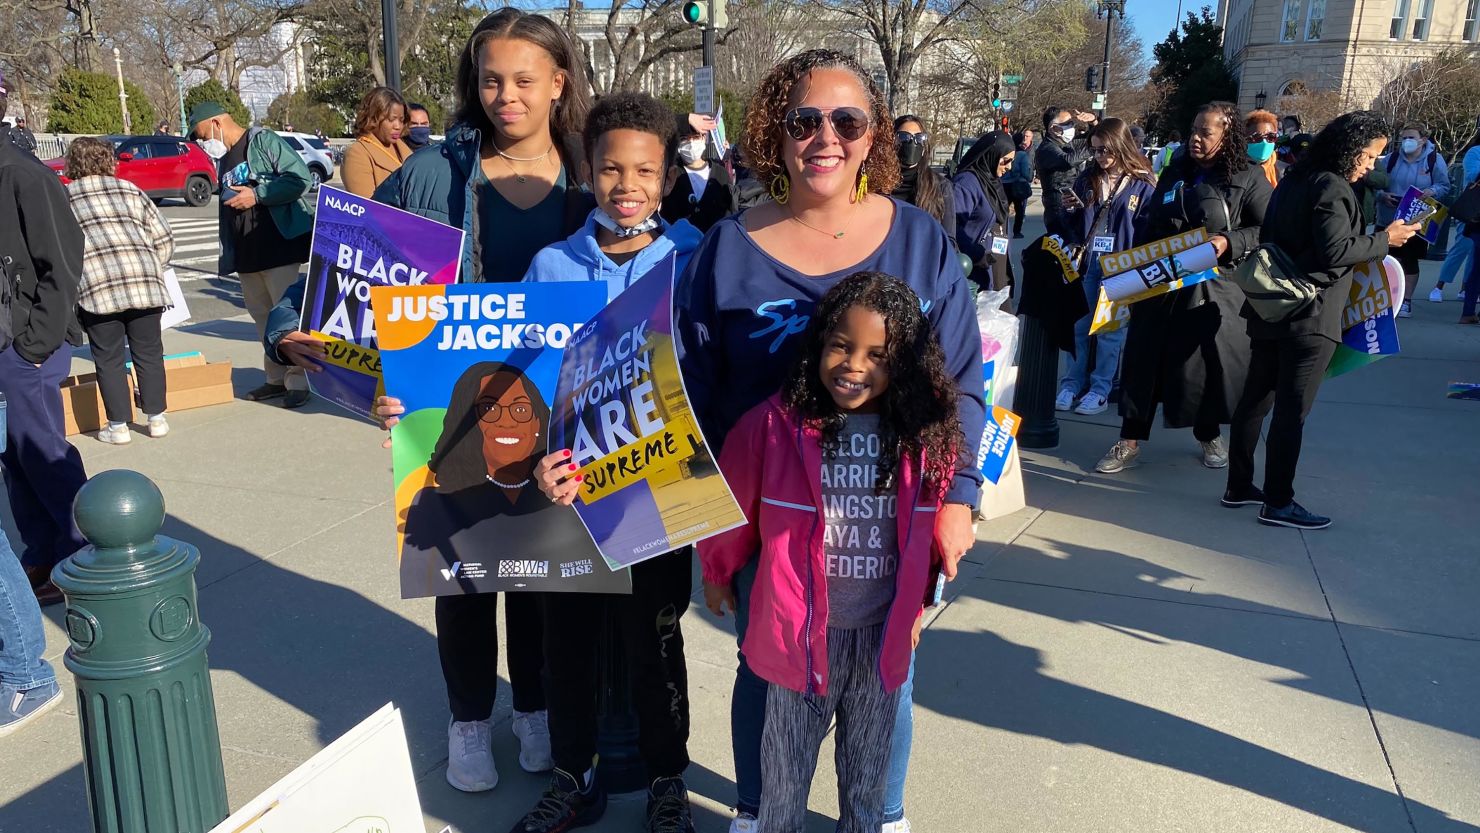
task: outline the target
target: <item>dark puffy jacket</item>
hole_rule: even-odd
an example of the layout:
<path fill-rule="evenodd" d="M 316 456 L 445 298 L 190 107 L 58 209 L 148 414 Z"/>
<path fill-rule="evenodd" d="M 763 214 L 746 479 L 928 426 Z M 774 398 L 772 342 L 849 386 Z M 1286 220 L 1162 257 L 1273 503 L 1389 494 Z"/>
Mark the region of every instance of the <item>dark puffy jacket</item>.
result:
<path fill-rule="evenodd" d="M 1064 234 L 1067 229 L 1064 223 L 1060 192 L 1070 188 L 1092 156 L 1087 139 L 1078 139 L 1073 143 L 1066 143 L 1051 132 L 1043 138 L 1036 153 L 1036 167 L 1041 186 L 1045 226 L 1050 234 Z"/>
<path fill-rule="evenodd" d="M 8 142 L 0 142 L 0 273 L 0 348 L 13 345 L 19 356 L 36 365 L 44 362 L 66 342 L 81 345 L 81 332 L 75 312 L 83 260 L 84 237 L 70 207 L 69 197 L 53 171 Z"/>

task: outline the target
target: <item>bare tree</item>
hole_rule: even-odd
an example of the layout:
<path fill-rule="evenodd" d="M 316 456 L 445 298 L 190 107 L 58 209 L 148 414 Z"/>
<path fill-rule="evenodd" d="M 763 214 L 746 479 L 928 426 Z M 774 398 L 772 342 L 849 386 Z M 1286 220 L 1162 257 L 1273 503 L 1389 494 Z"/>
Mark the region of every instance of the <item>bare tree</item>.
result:
<path fill-rule="evenodd" d="M 330 22 L 342 32 L 348 44 L 364 49 L 368 57 L 370 71 L 377 85 L 384 85 L 386 77 L 383 43 L 383 32 L 380 3 L 376 0 L 310 0 L 301 13 L 304 18 L 322 22 Z M 397 0 L 398 44 L 398 61 L 403 61 L 413 45 L 417 43 L 427 22 L 432 4 L 426 0 Z"/>
<path fill-rule="evenodd" d="M 745 94 L 750 93 L 773 67 L 786 58 L 818 43 L 818 26 L 803 0 L 744 0 L 729 4 L 729 16 L 734 30 L 719 52 L 717 59 L 717 83 L 728 89 Z"/>
<path fill-rule="evenodd" d="M 1391 116 L 1397 126 L 1404 122 L 1425 123 L 1431 130 L 1437 145 L 1451 149 L 1464 142 L 1473 133 L 1475 113 L 1480 112 L 1480 51 L 1472 47 L 1452 47 L 1422 61 L 1407 63 L 1397 62 L 1388 68 L 1386 81 L 1372 108 Z"/>
<path fill-rule="evenodd" d="M 600 92 L 643 89 L 650 72 L 671 63 L 677 56 L 698 51 L 702 48 L 701 31 L 682 19 L 683 0 L 614 0 L 600 8 L 587 8 L 578 0 L 550 14 L 563 25 L 582 50 L 594 91 Z M 726 44 L 736 31 L 739 22 L 732 17 L 730 27 L 718 33 L 716 46 Z M 540 3 L 528 3 L 536 12 L 549 7 Z"/>

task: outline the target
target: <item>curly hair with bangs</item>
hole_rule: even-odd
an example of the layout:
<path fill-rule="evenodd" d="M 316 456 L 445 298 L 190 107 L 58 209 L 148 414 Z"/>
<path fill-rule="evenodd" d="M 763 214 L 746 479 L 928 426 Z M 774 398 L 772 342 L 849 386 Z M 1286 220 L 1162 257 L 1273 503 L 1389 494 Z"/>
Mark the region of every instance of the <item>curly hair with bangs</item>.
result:
<path fill-rule="evenodd" d="M 790 176 L 781 154 L 785 115 L 791 107 L 791 96 L 795 87 L 813 71 L 827 69 L 845 70 L 856 77 L 870 103 L 871 146 L 860 172 L 868 176 L 868 191 L 887 196 L 898 186 L 900 175 L 894 131 L 890 129 L 892 118 L 884 95 L 861 64 L 851 55 L 830 49 L 815 49 L 803 52 L 779 63 L 765 77 L 750 100 L 745 116 L 741 148 L 746 162 L 760 183 L 768 185 L 778 176 Z"/>

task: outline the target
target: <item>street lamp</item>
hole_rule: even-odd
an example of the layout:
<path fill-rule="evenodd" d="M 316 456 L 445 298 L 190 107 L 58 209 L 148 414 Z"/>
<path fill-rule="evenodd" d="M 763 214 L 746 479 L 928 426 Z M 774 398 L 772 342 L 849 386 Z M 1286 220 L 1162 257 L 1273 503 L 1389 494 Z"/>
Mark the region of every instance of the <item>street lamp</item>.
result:
<path fill-rule="evenodd" d="M 1263 89 L 1254 96 L 1254 101 L 1256 109 L 1263 109 L 1267 101 L 1267 94 Z"/>
<path fill-rule="evenodd" d="M 131 121 L 127 105 L 127 95 L 125 89 L 121 63 L 121 54 L 119 48 L 115 46 L 113 50 L 118 83 L 119 98 L 122 118 L 123 132 L 127 134 L 132 133 Z"/>
<path fill-rule="evenodd" d="M 179 126 L 181 136 L 186 136 L 188 132 L 188 128 L 186 123 L 187 117 L 185 109 L 183 82 L 183 68 L 181 62 L 177 61 L 172 64 L 172 69 L 176 83 L 179 112 Z"/>
<path fill-rule="evenodd" d="M 1097 102 L 1100 106 L 1095 108 L 1098 117 L 1103 118 L 1106 108 L 1110 71 L 1110 53 L 1114 22 L 1118 15 L 1123 21 L 1127 0 L 1097 0 L 1096 7 L 1097 18 L 1104 17 L 1106 22 L 1104 49 L 1100 75 L 1100 95 Z"/>

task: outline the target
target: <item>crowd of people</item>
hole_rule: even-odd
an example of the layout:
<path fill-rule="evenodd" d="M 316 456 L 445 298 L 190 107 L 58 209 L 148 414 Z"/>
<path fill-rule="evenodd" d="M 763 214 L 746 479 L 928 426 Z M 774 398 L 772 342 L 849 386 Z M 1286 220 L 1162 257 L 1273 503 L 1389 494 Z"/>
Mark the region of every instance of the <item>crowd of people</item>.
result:
<path fill-rule="evenodd" d="M 1262 247 L 1279 247 L 1318 292 L 1298 313 L 1273 323 L 1254 314 L 1233 280 L 1213 280 L 1134 304 L 1124 327 L 1092 337 L 1088 313 L 1077 316 L 1054 407 L 1093 415 L 1119 404 L 1120 438 L 1095 467 L 1110 475 L 1139 464 L 1158 406 L 1168 427 L 1192 427 L 1204 466 L 1228 469 L 1223 506 L 1260 505 L 1260 522 L 1314 530 L 1331 524 L 1293 499 L 1303 426 L 1336 345 L 1353 266 L 1392 253 L 1417 277 L 1418 226 L 1394 219 L 1395 195 L 1414 187 L 1441 200 L 1473 184 L 1480 167 L 1480 137 L 1469 141 L 1457 187 L 1422 125 L 1404 125 L 1389 153 L 1390 125 L 1374 112 L 1346 113 L 1311 137 L 1273 114 L 1210 101 L 1169 147 L 1148 158 L 1139 126 L 1052 106 L 1037 127 L 982 134 L 950 178 L 931 168 L 932 136 L 921 117 L 891 114 L 872 76 L 849 54 L 812 49 L 775 65 L 749 101 L 736 157 L 717 154 L 711 117 L 674 112 L 644 93 L 612 93 L 593 101 L 578 46 L 549 18 L 504 8 L 482 19 L 459 55 L 455 113 L 443 141 L 433 143 L 427 110 L 382 87 L 362 99 L 342 170 L 346 190 L 466 231 L 460 276 L 465 283 L 604 281 L 611 299 L 670 255 L 678 262 L 674 324 L 689 398 L 747 519 L 739 529 L 632 567 L 632 594 L 611 601 L 632 675 L 641 756 L 650 778 L 645 828 L 652 833 L 693 831 L 687 786 L 690 709 L 682 627 L 698 561 L 707 609 L 735 617 L 739 654 L 730 708 L 736 794 L 732 833 L 800 833 L 822 738 L 836 720 L 839 831 L 906 833 L 905 787 L 913 736 L 914 651 L 938 575 L 950 580 L 970 545 L 983 480 L 975 462 L 986 416 L 975 294 L 1019 288 L 1012 250 L 1037 180 L 1047 229 L 1074 257 L 1085 308 L 1093 311 L 1103 279 L 1098 256 L 1202 227 L 1226 272 Z M 168 433 L 159 324 L 170 227 L 141 191 L 114 178 L 111 146 L 79 138 L 68 152 L 68 189 L 12 142 L 0 142 L 0 255 L 15 288 L 0 387 L 10 401 L 4 476 L 26 551 L 0 560 L 0 735 L 54 706 L 61 693 L 40 652 L 40 604 L 57 601 L 49 570 L 82 543 L 67 513 L 85 472 L 61 432 L 56 391 L 82 327 L 89 335 L 108 414 L 101 441 L 129 442 L 133 407 L 123 366 L 131 355 L 148 435 Z M 238 274 L 244 302 L 263 340 L 265 381 L 244 398 L 301 407 L 326 345 L 298 328 L 313 217 L 310 175 L 301 158 L 272 130 L 240 125 L 219 103 L 203 102 L 189 114 L 189 131 L 220 170 L 221 274 Z M 511 833 L 555 833 L 596 822 L 607 802 L 595 769 L 598 607 L 577 594 L 509 593 L 502 602 L 520 767 L 551 774 L 548 787 Z M 435 637 L 449 705 L 447 782 L 466 793 L 493 790 L 500 781 L 491 751 L 498 678 L 499 593 L 437 597 Z M 550 502 L 569 506 L 583 478 L 568 449 L 540 448 L 533 478 Z M 846 535 L 848 497 L 883 496 L 880 523 L 900 531 L 862 544 Z M 1480 275 L 1473 223 L 1436 293 L 1471 259 L 1465 301 L 1471 323 Z M 387 429 L 405 412 L 393 389 L 374 408 Z M 1263 421 L 1272 412 L 1261 489 L 1253 460 Z M 861 480 L 827 476 L 833 464 L 862 471 Z"/>

